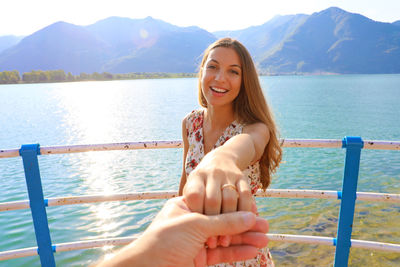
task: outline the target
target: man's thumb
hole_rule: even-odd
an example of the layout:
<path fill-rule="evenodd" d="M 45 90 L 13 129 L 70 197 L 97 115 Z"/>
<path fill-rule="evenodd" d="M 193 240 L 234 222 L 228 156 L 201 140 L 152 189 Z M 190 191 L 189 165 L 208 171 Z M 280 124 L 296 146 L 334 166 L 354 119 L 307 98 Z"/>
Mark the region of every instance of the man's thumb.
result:
<path fill-rule="evenodd" d="M 234 212 L 211 216 L 207 216 L 207 221 L 203 226 L 205 227 L 205 231 L 209 236 L 228 235 L 233 235 L 248 231 L 256 222 L 256 216 L 251 212 L 240 211 L 238 212 Z"/>

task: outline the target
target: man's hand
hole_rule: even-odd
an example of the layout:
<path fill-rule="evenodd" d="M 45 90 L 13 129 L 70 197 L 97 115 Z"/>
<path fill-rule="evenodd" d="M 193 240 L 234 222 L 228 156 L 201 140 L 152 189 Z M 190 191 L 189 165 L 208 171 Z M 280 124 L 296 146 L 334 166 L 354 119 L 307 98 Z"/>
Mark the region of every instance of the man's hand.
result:
<path fill-rule="evenodd" d="M 133 242 L 124 248 L 111 259 L 100 264 L 100 266 L 184 266 L 203 266 L 226 262 L 238 261 L 252 258 L 256 256 L 258 249 L 267 246 L 268 240 L 265 234 L 268 232 L 268 222 L 264 219 L 257 217 L 254 213 L 248 212 L 235 212 L 211 216 L 190 212 L 190 211 L 183 197 L 180 197 L 169 200 L 162 209 L 148 228 L 139 239 Z M 218 247 L 212 249 L 205 247 L 205 243 L 209 237 L 220 235 L 231 235 L 232 238 L 230 247 Z"/>

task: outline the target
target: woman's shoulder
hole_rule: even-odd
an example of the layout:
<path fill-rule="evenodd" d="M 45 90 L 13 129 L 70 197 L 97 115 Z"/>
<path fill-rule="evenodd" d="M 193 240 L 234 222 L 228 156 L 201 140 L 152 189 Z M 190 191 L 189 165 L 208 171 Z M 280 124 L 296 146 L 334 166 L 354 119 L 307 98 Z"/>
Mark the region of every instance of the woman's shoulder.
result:
<path fill-rule="evenodd" d="M 259 136 L 263 136 L 268 139 L 269 139 L 269 131 L 268 127 L 265 123 L 261 122 L 257 122 L 253 123 L 244 125 L 243 129 L 243 133 L 261 135 Z"/>
<path fill-rule="evenodd" d="M 198 122 L 202 121 L 203 116 L 204 112 L 204 109 L 197 109 L 190 112 L 183 118 L 182 125 L 185 125 L 187 129 L 189 129 L 191 124 L 192 125 L 194 122 Z"/>
<path fill-rule="evenodd" d="M 202 109 L 197 109 L 192 111 L 187 114 L 186 115 L 182 120 L 187 122 L 195 120 L 199 118 L 200 116 L 202 119 L 204 112 L 204 110 Z"/>
<path fill-rule="evenodd" d="M 261 122 L 254 122 L 256 123 L 244 124 L 243 129 L 244 132 L 250 132 L 255 131 L 268 132 L 268 127 L 265 123 Z"/>

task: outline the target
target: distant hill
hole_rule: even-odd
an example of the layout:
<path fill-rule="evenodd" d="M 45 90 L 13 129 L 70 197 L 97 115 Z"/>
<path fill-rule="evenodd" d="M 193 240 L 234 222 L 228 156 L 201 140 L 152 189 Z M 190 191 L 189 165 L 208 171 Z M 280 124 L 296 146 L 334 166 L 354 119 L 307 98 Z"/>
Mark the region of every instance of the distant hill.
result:
<path fill-rule="evenodd" d="M 6 49 L 11 47 L 17 44 L 23 37 L 22 36 L 18 36 L 8 35 L 6 36 L 0 36 L 0 53 Z"/>
<path fill-rule="evenodd" d="M 149 17 L 142 19 L 133 19 L 117 17 L 111 17 L 87 26 L 80 26 L 62 22 L 58 22 L 48 26 L 12 44 L 4 37 L 0 37 L 0 71 L 17 69 L 21 74 L 33 70 L 52 70 L 61 69 L 74 74 L 100 72 L 122 73 L 137 72 L 195 72 L 205 48 L 218 38 L 228 36 L 238 39 L 248 48 L 254 58 L 260 73 L 265 74 L 339 73 L 400 73 L 400 20 L 393 23 L 384 23 L 371 20 L 361 15 L 350 13 L 335 7 L 308 15 L 301 14 L 284 16 L 277 16 L 261 25 L 235 31 L 222 31 L 211 33 L 197 27 L 180 27 Z M 5 48 L 1 51 L 2 43 Z"/>

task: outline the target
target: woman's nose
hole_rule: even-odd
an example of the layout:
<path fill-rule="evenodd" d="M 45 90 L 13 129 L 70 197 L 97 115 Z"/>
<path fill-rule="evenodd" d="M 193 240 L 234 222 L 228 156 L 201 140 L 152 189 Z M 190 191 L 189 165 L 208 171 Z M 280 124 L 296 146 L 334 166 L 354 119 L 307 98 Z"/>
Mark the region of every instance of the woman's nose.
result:
<path fill-rule="evenodd" d="M 225 76 L 224 71 L 220 70 L 216 73 L 215 80 L 219 81 L 223 81 L 225 78 Z"/>

